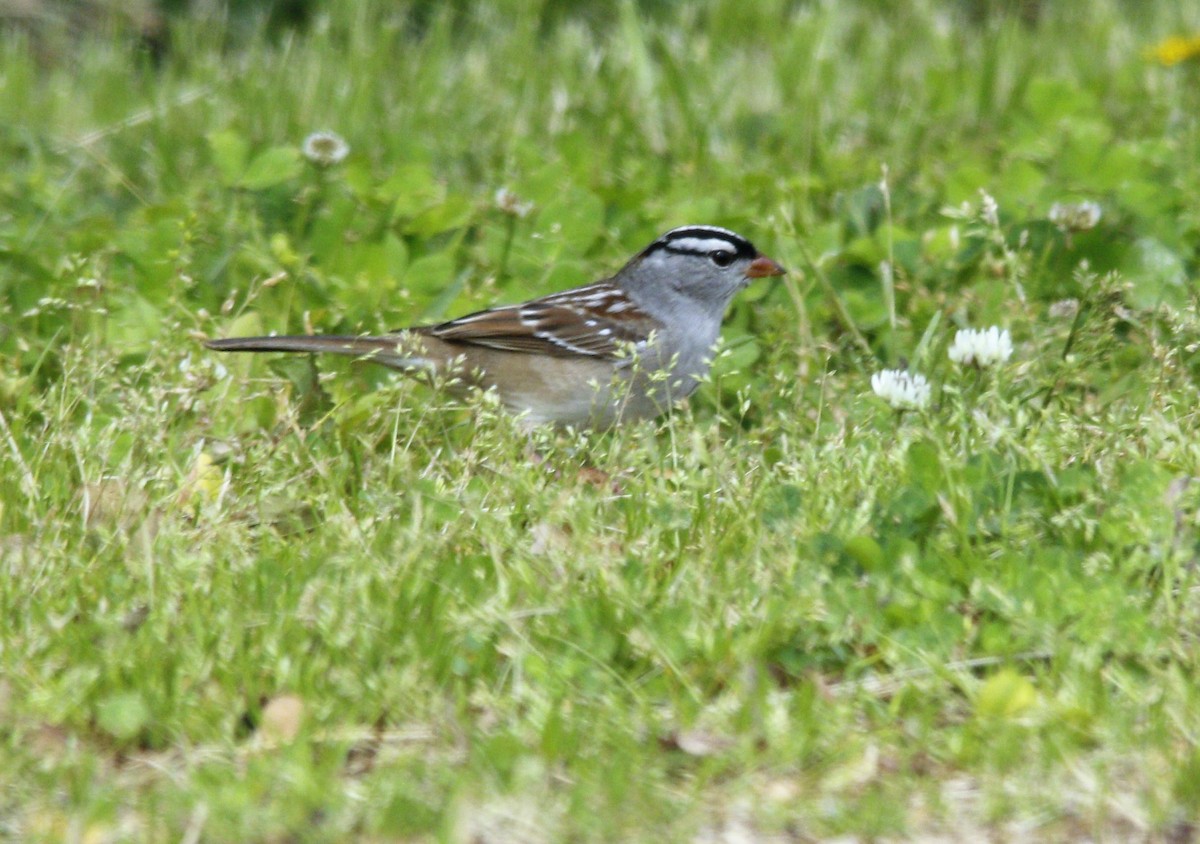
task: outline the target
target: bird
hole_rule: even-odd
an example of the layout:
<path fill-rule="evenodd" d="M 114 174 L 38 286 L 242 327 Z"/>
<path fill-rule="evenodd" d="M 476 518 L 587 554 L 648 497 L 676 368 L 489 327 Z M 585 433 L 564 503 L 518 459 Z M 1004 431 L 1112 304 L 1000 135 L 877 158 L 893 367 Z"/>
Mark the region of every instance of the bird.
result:
<path fill-rule="evenodd" d="M 754 280 L 786 274 L 784 267 L 758 251 L 748 239 L 728 229 L 707 225 L 689 225 L 670 230 L 645 247 L 608 279 L 520 303 L 489 308 L 437 324 L 411 327 L 376 336 L 332 335 L 255 336 L 207 340 L 206 347 L 215 351 L 327 353 L 364 359 L 402 371 L 433 376 L 460 396 L 473 388 L 494 389 L 502 405 L 530 429 L 544 425 L 604 430 L 620 423 L 659 416 L 693 393 L 709 369 L 723 318 L 732 297 Z"/>

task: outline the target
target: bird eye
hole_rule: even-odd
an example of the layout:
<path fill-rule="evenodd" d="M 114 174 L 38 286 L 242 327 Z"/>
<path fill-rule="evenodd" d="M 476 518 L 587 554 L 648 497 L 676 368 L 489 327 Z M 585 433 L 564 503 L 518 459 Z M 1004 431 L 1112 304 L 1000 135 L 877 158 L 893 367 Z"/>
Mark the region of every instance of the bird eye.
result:
<path fill-rule="evenodd" d="M 734 261 L 734 254 L 728 250 L 719 249 L 710 253 L 710 259 L 716 266 L 724 268 L 729 266 Z"/>

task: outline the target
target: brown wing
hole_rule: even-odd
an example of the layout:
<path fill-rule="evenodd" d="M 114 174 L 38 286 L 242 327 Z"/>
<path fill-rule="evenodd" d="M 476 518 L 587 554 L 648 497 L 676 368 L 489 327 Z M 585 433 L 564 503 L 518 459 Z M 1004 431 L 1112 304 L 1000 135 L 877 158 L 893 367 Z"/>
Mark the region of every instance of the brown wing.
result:
<path fill-rule="evenodd" d="M 416 330 L 449 342 L 477 345 L 514 352 L 547 354 L 558 357 L 583 356 L 606 358 L 619 358 L 628 346 L 643 345 L 661 324 L 640 310 L 617 286 L 605 282 L 558 293 L 522 304 L 485 310 L 444 323 Z"/>

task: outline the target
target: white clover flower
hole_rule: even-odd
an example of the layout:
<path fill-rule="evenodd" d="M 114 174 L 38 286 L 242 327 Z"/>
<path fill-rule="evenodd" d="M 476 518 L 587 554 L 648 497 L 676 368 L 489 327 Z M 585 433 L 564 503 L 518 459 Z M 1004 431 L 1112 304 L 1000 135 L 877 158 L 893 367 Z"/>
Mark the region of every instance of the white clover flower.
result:
<path fill-rule="evenodd" d="M 497 208 L 504 213 L 519 218 L 524 218 L 533 210 L 533 203 L 521 201 L 518 196 L 506 187 L 502 187 L 495 192 L 494 201 Z"/>
<path fill-rule="evenodd" d="M 871 385 L 874 393 L 886 401 L 896 410 L 920 410 L 928 405 L 931 394 L 931 388 L 926 378 L 918 373 L 912 373 L 905 370 L 882 370 L 871 377 Z"/>
<path fill-rule="evenodd" d="M 1048 217 L 1062 232 L 1083 231 L 1095 228 L 1102 216 L 1102 209 L 1098 203 L 1091 201 L 1085 201 L 1077 203 L 1054 203 L 1050 209 Z"/>
<path fill-rule="evenodd" d="M 989 367 L 1006 362 L 1011 357 L 1013 350 L 1011 336 L 1008 330 L 993 326 L 987 329 L 962 329 L 957 331 L 952 344 L 948 351 L 948 355 L 951 361 L 962 366 Z"/>
<path fill-rule="evenodd" d="M 304 139 L 301 149 L 303 155 L 312 163 L 320 167 L 328 167 L 341 163 L 349 154 L 350 148 L 346 141 L 338 134 L 328 131 L 319 131 L 310 134 Z"/>

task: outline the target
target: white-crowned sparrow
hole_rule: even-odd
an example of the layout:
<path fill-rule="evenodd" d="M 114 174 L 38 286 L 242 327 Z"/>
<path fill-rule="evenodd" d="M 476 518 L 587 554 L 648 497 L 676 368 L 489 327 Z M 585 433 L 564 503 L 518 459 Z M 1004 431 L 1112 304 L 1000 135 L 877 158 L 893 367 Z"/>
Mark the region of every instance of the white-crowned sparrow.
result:
<path fill-rule="evenodd" d="M 619 421 L 660 415 L 675 401 L 691 394 L 707 370 L 726 307 L 733 296 L 754 279 L 784 274 L 785 270 L 737 233 L 713 226 L 689 226 L 671 230 L 644 249 L 609 279 L 519 304 L 492 308 L 436 325 L 407 328 L 382 336 L 273 336 L 220 339 L 205 343 L 210 349 L 226 351 L 331 353 L 366 359 L 400 370 L 442 374 L 454 389 L 495 388 L 503 404 L 531 426 L 544 423 L 605 428 Z"/>

